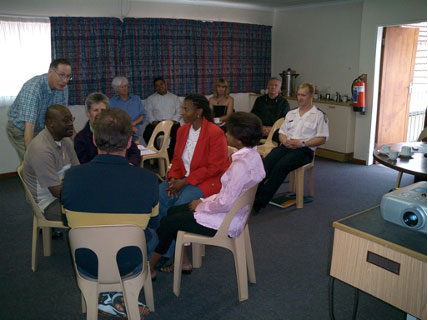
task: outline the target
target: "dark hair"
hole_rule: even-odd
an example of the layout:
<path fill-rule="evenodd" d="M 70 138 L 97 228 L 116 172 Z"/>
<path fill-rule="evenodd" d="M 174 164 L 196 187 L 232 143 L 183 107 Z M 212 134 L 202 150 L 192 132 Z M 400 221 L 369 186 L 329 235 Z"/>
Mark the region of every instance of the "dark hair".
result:
<path fill-rule="evenodd" d="M 89 112 L 93 104 L 98 103 L 104 103 L 106 106 L 106 108 L 109 104 L 109 98 L 105 95 L 99 92 L 95 92 L 88 95 L 85 101 L 85 104 Z"/>
<path fill-rule="evenodd" d="M 249 147 L 253 147 L 257 145 L 262 137 L 262 125 L 261 121 L 259 117 L 251 113 L 243 112 L 236 112 L 227 117 L 226 124 L 227 132 L 235 138 L 241 141 L 244 146 Z"/>
<path fill-rule="evenodd" d="M 94 135 L 96 144 L 99 149 L 106 152 L 117 152 L 126 149 L 130 137 L 132 133 L 132 127 L 130 117 L 124 110 L 117 108 L 109 108 L 102 110 L 97 119 L 94 129 Z"/>
<path fill-rule="evenodd" d="M 71 66 L 70 62 L 66 59 L 62 58 L 58 58 L 58 59 L 53 60 L 50 65 L 49 68 L 54 68 L 56 69 L 60 63 L 61 64 L 67 65 L 71 67 Z"/>
<path fill-rule="evenodd" d="M 204 96 L 200 94 L 194 93 L 187 95 L 184 100 L 186 100 L 191 101 L 194 107 L 198 109 L 203 109 L 202 116 L 207 120 L 211 122 L 213 122 L 213 114 L 211 108 L 209 107 L 209 103 L 208 99 Z"/>
<path fill-rule="evenodd" d="M 156 82 L 160 80 L 165 83 L 165 79 L 164 81 L 163 77 L 155 77 L 153 81 L 154 86 Z"/>

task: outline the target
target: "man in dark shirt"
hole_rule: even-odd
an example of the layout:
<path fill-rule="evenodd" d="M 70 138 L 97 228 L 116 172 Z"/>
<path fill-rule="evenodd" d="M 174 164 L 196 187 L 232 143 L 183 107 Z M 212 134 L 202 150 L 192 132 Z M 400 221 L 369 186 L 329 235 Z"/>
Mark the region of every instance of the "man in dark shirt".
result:
<path fill-rule="evenodd" d="M 266 137 L 268 136 L 273 125 L 277 120 L 281 118 L 285 118 L 285 116 L 290 109 L 288 101 L 280 95 L 281 87 L 281 82 L 278 78 L 272 77 L 267 84 L 267 88 L 268 92 L 267 94 L 257 98 L 251 111 L 261 119 L 263 126 L 263 136 Z M 278 142 L 278 133 L 275 133 L 273 139 L 273 140 Z"/>

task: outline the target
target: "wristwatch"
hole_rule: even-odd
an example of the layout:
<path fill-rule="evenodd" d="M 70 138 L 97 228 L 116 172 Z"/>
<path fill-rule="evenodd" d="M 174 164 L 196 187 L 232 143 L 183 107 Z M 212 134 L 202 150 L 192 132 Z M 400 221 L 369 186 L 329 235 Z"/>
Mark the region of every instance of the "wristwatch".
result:
<path fill-rule="evenodd" d="M 306 145 L 304 141 L 302 141 L 302 147 L 306 147 Z"/>

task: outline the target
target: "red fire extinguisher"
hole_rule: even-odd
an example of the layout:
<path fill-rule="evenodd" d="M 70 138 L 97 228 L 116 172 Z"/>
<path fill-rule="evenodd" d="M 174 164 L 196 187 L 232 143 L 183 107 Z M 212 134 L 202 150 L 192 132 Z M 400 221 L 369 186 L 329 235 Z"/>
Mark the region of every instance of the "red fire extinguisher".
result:
<path fill-rule="evenodd" d="M 365 99 L 366 85 L 360 75 L 358 78 L 353 81 L 352 86 L 353 106 L 353 110 L 356 112 L 365 112 L 365 107 L 366 107 L 365 103 Z"/>

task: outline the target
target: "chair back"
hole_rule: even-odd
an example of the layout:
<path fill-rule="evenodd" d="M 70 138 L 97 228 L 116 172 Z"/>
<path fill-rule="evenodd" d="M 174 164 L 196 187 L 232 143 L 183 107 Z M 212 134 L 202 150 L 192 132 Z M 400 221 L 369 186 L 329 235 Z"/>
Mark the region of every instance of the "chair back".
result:
<path fill-rule="evenodd" d="M 155 140 L 159 133 L 163 133 L 163 139 L 162 144 L 159 150 L 158 151 L 162 152 L 166 152 L 170 135 L 171 129 L 174 123 L 172 120 L 165 120 L 158 123 L 153 132 L 147 145 L 147 148 L 153 150 L 153 151 L 157 150 L 154 145 Z"/>
<path fill-rule="evenodd" d="M 279 129 L 285 120 L 285 117 L 277 120 L 272 127 L 271 131 L 270 131 L 268 136 L 266 140 L 266 143 L 268 143 L 272 144 L 272 140 L 274 132 Z"/>
<path fill-rule="evenodd" d="M 17 168 L 17 172 L 25 191 L 27 201 L 31 203 L 33 214 L 37 219 L 40 219 L 44 221 L 48 221 L 45 217 L 41 211 L 34 198 L 24 180 L 22 174 L 23 166 L 22 164 Z"/>
<path fill-rule="evenodd" d="M 142 263 L 143 269 L 147 267 L 147 255 L 146 242 L 144 230 L 137 226 L 133 225 L 104 225 L 100 226 L 95 226 L 79 227 L 71 229 L 69 233 L 69 239 L 74 265 L 75 263 L 75 251 L 79 248 L 87 248 L 91 250 L 97 255 L 98 261 L 98 280 L 94 280 L 101 284 L 116 284 L 121 283 L 121 278 L 117 264 L 116 257 L 119 250 L 125 247 L 130 246 L 138 247 L 141 251 L 143 259 Z M 78 272 L 76 267 L 76 274 Z"/>
<path fill-rule="evenodd" d="M 285 120 L 285 117 L 277 120 L 272 127 L 271 131 L 270 131 L 268 136 L 263 144 L 257 146 L 257 150 L 259 153 L 263 158 L 267 156 L 270 152 L 271 150 L 277 146 L 277 143 L 272 141 L 273 135 L 276 130 L 279 129 Z"/>
<path fill-rule="evenodd" d="M 233 218 L 238 211 L 246 206 L 247 206 L 247 210 L 246 221 L 243 229 L 245 229 L 246 224 L 247 224 L 254 201 L 256 192 L 258 187 L 258 184 L 250 188 L 240 195 L 232 207 L 226 215 L 223 221 L 213 239 L 228 237 L 228 232 Z"/>

